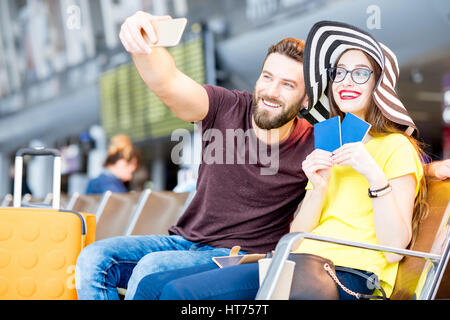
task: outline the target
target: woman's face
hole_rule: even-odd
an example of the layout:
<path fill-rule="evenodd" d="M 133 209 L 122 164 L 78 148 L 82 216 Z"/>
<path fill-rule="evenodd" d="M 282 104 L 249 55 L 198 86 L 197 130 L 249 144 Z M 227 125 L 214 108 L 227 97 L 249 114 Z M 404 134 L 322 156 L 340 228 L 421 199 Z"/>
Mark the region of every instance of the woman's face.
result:
<path fill-rule="evenodd" d="M 347 73 L 343 81 L 337 83 L 333 82 L 332 85 L 332 91 L 334 100 L 341 111 L 345 113 L 350 112 L 360 118 L 365 120 L 366 111 L 368 110 L 372 99 L 372 93 L 376 83 L 376 82 L 373 72 L 370 76 L 368 81 L 363 84 L 359 84 L 353 81 L 350 73 Z M 349 71 L 360 68 L 374 71 L 372 66 L 369 60 L 361 50 L 349 50 L 342 55 L 336 66 L 337 67 L 343 68 Z"/>
<path fill-rule="evenodd" d="M 129 162 L 123 159 L 119 159 L 114 165 L 114 169 L 113 173 L 120 179 L 125 182 L 130 181 L 132 178 L 134 172 L 137 168 L 137 160 L 133 159 Z"/>

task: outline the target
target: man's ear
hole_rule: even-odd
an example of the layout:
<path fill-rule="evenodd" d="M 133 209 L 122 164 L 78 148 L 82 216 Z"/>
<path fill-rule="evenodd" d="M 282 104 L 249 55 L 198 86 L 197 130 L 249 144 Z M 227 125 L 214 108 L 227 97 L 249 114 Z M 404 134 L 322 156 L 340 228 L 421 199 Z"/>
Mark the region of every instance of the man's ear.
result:
<path fill-rule="evenodd" d="M 307 109 L 309 104 L 309 98 L 307 94 L 305 92 L 305 95 L 302 101 L 300 110 Z"/>

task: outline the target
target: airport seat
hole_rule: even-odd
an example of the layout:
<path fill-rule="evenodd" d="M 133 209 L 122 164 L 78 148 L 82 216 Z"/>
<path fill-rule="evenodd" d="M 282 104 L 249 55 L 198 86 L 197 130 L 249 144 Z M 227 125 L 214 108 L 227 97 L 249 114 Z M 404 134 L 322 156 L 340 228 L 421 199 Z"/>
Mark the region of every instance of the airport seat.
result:
<path fill-rule="evenodd" d="M 65 194 L 61 194 L 60 203 L 60 207 L 62 208 L 66 208 L 70 200 L 70 198 L 67 194 L 63 193 Z"/>
<path fill-rule="evenodd" d="M 101 201 L 104 197 L 104 195 L 80 195 L 79 193 L 75 192 L 70 198 L 65 208 L 65 209 L 69 210 L 73 210 L 79 212 L 96 214 L 98 208 Z"/>
<path fill-rule="evenodd" d="M 34 204 L 51 205 L 52 203 L 53 198 L 52 193 L 49 193 L 44 199 L 43 201 L 39 199 L 35 199 L 29 194 L 24 195 L 22 202 L 24 204 Z M 13 197 L 11 194 L 7 194 L 3 199 L 1 203 L 0 202 L 0 207 L 9 207 L 13 206 Z M 65 208 L 68 202 L 68 198 L 67 195 L 61 195 L 61 208 Z"/>
<path fill-rule="evenodd" d="M 284 236 L 278 243 L 269 269 L 256 297 L 257 300 L 269 300 L 272 295 L 282 270 L 284 263 L 295 244 L 302 239 L 309 239 L 374 250 L 399 254 L 405 256 L 400 263 L 396 281 L 391 299 L 407 300 L 411 299 L 426 300 L 450 298 L 450 272 L 447 267 L 450 254 L 450 179 L 443 181 L 429 181 L 427 199 L 430 206 L 430 211 L 428 215 L 422 222 L 420 226 L 417 240 L 411 250 L 394 248 L 348 241 L 304 233 L 291 233 Z"/>
<path fill-rule="evenodd" d="M 13 204 L 13 196 L 11 194 L 7 194 L 2 200 L 1 205 L 0 203 L 0 207 L 11 207 Z"/>
<path fill-rule="evenodd" d="M 68 195 L 64 193 L 63 192 L 60 196 L 60 207 L 62 208 L 66 208 L 70 199 Z M 46 197 L 44 198 L 43 203 L 51 206 L 53 202 L 53 195 L 52 193 L 48 193 Z"/>
<path fill-rule="evenodd" d="M 168 234 L 168 229 L 175 224 L 186 206 L 185 205 L 191 193 L 177 193 L 170 191 L 157 191 L 145 190 L 141 199 L 139 206 L 136 210 L 135 214 L 127 229 L 126 235 Z"/>
<path fill-rule="evenodd" d="M 443 228 L 442 223 L 448 223 L 448 217 L 443 216 L 446 212 L 446 208 L 450 199 L 450 181 L 445 182 L 433 181 L 428 182 L 427 198 L 430 208 L 429 214 L 421 223 L 416 241 L 411 250 L 425 252 L 435 252 L 432 249 L 433 244 L 436 240 L 434 235 L 439 236 L 438 231 Z M 408 300 L 413 298 L 419 279 L 421 272 L 425 266 L 427 260 L 405 256 L 399 266 L 396 283 L 391 299 L 396 300 Z M 442 282 L 441 287 L 437 294 L 436 298 L 450 298 L 450 287 Z M 446 278 L 444 279 L 447 283 L 450 279 L 445 271 Z"/>
<path fill-rule="evenodd" d="M 130 219 L 134 215 L 136 207 L 141 197 L 141 192 L 119 193 L 106 192 L 96 213 L 97 218 L 96 235 L 96 240 L 100 240 L 112 237 L 125 235 Z"/>
<path fill-rule="evenodd" d="M 195 191 L 183 193 L 177 193 L 170 191 L 154 191 L 147 189 L 142 192 L 130 222 L 125 233 L 126 236 L 137 235 L 146 235 L 155 234 L 168 235 L 168 230 L 171 226 L 175 225 L 178 219 L 187 207 L 195 194 Z M 127 290 L 123 288 L 117 288 L 121 299 L 123 299 Z"/>

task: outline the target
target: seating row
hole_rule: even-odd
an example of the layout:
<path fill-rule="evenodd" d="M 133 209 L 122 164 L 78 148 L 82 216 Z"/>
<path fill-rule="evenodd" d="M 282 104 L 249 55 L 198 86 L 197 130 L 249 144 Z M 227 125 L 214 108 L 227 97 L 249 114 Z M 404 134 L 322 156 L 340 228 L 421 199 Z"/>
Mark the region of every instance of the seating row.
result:
<path fill-rule="evenodd" d="M 450 256 L 450 180 L 445 181 L 428 181 L 427 199 L 430 206 L 430 212 L 420 225 L 417 241 L 409 250 L 389 251 L 394 248 L 387 248 L 376 246 L 370 247 L 364 244 L 350 243 L 334 239 L 323 239 L 320 241 L 334 241 L 346 245 L 365 247 L 371 250 L 379 250 L 402 254 L 406 257 L 400 262 L 396 281 L 391 299 L 397 300 L 422 299 L 450 299 L 450 267 L 448 263 Z M 75 194 L 67 201 L 66 209 L 82 212 L 95 213 L 97 220 L 97 228 L 96 239 L 99 240 L 113 236 L 126 235 L 166 234 L 169 227 L 174 224 L 190 202 L 194 193 L 179 194 L 167 191 L 159 191 L 145 190 L 139 193 L 117 194 L 108 192 L 100 196 L 91 196 Z M 292 243 L 298 240 L 289 238 L 296 237 L 315 237 L 305 234 L 289 234 L 280 241 L 275 252 L 272 265 L 266 277 L 268 281 L 263 284 L 258 294 L 258 299 L 266 299 L 271 296 L 270 292 L 273 285 L 269 279 L 274 277 L 283 261 L 289 253 Z M 2 206 L 9 205 L 10 197 L 4 197 Z"/>
<path fill-rule="evenodd" d="M 96 231 L 96 240 L 100 240 L 116 236 L 131 235 L 168 234 L 168 229 L 174 225 L 192 198 L 194 193 L 177 193 L 169 191 L 153 191 L 148 189 L 141 192 L 119 193 L 106 192 L 102 195 L 82 195 L 78 193 L 74 193 L 70 198 L 65 198 L 61 200 L 61 205 L 63 209 L 86 213 L 92 213 L 96 215 L 97 222 Z M 43 200 L 37 199 L 33 199 L 27 194 L 22 200 L 23 205 L 32 205 L 36 203 L 51 205 L 51 195 L 49 195 Z M 2 207 L 12 206 L 12 196 L 8 195 L 3 200 L 1 204 Z"/>

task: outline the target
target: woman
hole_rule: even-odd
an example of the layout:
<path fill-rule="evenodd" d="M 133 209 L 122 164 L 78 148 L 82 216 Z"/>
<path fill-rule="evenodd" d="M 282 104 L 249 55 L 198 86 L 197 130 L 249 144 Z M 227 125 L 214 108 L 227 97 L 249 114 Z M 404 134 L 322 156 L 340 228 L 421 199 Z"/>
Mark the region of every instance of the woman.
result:
<path fill-rule="evenodd" d="M 426 215 L 427 207 L 424 200 L 425 184 L 418 142 L 410 136 L 417 128 L 395 93 L 394 86 L 399 73 L 395 57 L 387 48 L 377 43 L 370 35 L 349 25 L 332 22 L 319 22 L 312 28 L 306 44 L 304 60 L 305 80 L 312 112 L 342 117 L 349 112 L 371 124 L 371 130 L 362 142 L 346 144 L 332 153 L 317 149 L 311 153 L 301 166 L 309 179 L 306 195 L 299 212 L 291 226 L 291 232 L 307 232 L 341 239 L 400 248 L 406 248 L 414 242 L 420 220 Z M 254 299 L 258 289 L 258 268 L 257 263 L 214 270 L 209 266 L 151 275 L 143 280 L 135 295 L 135 299 Z M 388 296 L 392 293 L 398 266 L 401 256 L 305 239 L 296 247 L 295 252 L 315 254 L 332 260 L 335 265 L 363 271 L 369 276 L 376 274 L 381 281 L 382 287 Z M 338 271 L 337 276 L 342 284 L 353 291 L 371 295 L 373 288 L 367 288 L 366 279 L 351 273 Z M 339 287 L 340 299 L 356 299 Z"/>
<path fill-rule="evenodd" d="M 86 194 L 102 194 L 107 191 L 110 191 L 116 193 L 126 193 L 128 190 L 124 183 L 125 183 L 131 180 L 134 173 L 138 166 L 138 160 L 139 156 L 137 151 L 133 146 L 131 141 L 126 135 L 120 135 L 113 137 L 109 146 L 107 157 L 104 164 L 105 170 L 96 178 L 90 181 L 87 187 Z"/>

